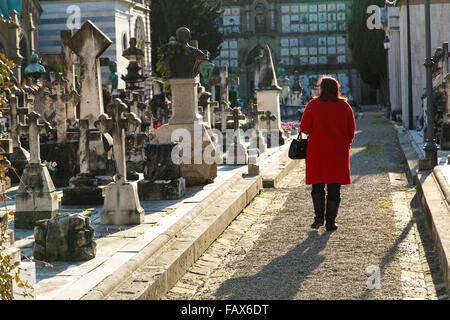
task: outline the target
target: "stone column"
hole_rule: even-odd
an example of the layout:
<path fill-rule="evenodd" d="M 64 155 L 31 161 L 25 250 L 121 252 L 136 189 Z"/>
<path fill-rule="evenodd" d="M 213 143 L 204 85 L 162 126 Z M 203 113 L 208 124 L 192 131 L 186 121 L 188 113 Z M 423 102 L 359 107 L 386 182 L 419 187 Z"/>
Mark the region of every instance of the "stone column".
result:
<path fill-rule="evenodd" d="M 393 115 L 396 114 L 401 113 L 402 109 L 402 96 L 401 89 L 402 91 L 401 72 L 401 52 L 400 47 L 401 43 L 400 34 L 400 23 L 399 8 L 393 7 L 389 7 L 388 10 L 389 17 L 388 22 L 388 33 L 390 41 L 390 48 L 388 53 L 389 63 L 389 87 L 390 93 L 391 111 Z"/>

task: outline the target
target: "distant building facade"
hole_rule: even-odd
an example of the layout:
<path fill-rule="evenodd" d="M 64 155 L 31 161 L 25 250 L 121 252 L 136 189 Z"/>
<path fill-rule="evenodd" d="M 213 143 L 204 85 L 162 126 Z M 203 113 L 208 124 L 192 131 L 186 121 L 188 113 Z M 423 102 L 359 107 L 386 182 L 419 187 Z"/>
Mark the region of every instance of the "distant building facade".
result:
<path fill-rule="evenodd" d="M 305 96 L 310 96 L 312 87 L 322 74 L 331 74 L 339 80 L 342 86 L 342 90 L 345 95 L 350 95 L 358 102 L 361 98 L 361 84 L 359 73 L 352 64 L 352 60 L 347 37 L 346 24 L 349 13 L 351 0 L 316 1 L 312 0 L 302 1 L 276 0 L 223 0 L 224 14 L 221 23 L 221 29 L 225 37 L 220 54 L 213 62 L 217 65 L 223 66 L 227 65 L 230 69 L 230 73 L 240 77 L 240 86 L 232 89 L 239 90 L 238 94 L 239 100 L 246 101 L 253 99 L 254 77 L 254 65 L 263 47 L 268 44 L 271 49 L 278 79 L 288 77 L 292 88 L 294 81 L 294 74 L 296 70 L 299 74 L 299 80 L 303 88 Z"/>
<path fill-rule="evenodd" d="M 102 55 L 117 63 L 117 71 L 119 78 L 118 89 L 126 88 L 121 76 L 127 73 L 127 68 L 129 61 L 122 56 L 123 51 L 128 47 L 130 38 L 134 36 L 137 40 L 137 46 L 144 51 L 145 57 L 141 64 L 144 73 L 151 75 L 151 49 L 150 26 L 150 0 L 124 0 L 104 1 L 100 0 L 88 1 L 64 0 L 40 0 L 44 12 L 41 18 L 41 23 L 39 27 L 40 53 L 60 53 L 60 30 L 72 29 L 74 33 L 88 20 L 92 21 L 95 25 L 111 39 L 113 43 Z M 102 68 L 102 78 L 103 84 L 107 82 L 110 71 L 107 66 Z M 146 84 L 146 92 L 150 91 L 152 81 L 148 80 Z"/>

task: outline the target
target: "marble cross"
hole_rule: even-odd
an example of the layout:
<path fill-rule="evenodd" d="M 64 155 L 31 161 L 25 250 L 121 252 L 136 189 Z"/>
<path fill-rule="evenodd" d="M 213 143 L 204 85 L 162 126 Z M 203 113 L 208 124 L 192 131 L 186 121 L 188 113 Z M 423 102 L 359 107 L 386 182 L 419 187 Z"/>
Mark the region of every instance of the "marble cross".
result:
<path fill-rule="evenodd" d="M 261 121 L 265 121 L 267 126 L 268 134 L 272 133 L 271 132 L 271 122 L 277 121 L 276 120 L 277 118 L 273 115 L 271 111 L 268 110 L 260 117 Z"/>
<path fill-rule="evenodd" d="M 231 117 L 234 123 L 234 130 L 238 130 L 239 128 L 239 120 L 245 120 L 246 118 L 244 114 L 242 114 L 240 107 L 234 107 L 232 110 L 231 114 L 230 118 Z"/>
<path fill-rule="evenodd" d="M 240 142 L 240 138 L 239 123 L 240 120 L 245 120 L 246 118 L 244 114 L 242 114 L 240 107 L 234 107 L 232 110 L 230 118 L 233 120 L 235 133 L 235 142 L 236 144 Z"/>
<path fill-rule="evenodd" d="M 67 140 L 67 108 L 76 105 L 80 101 L 80 97 L 77 92 L 70 87 L 69 81 L 59 76 L 55 81 L 52 82 L 51 93 L 47 92 L 44 93 L 44 99 L 51 102 L 55 104 L 56 108 L 57 138 L 57 143 L 65 143 Z"/>
<path fill-rule="evenodd" d="M 110 39 L 88 19 L 72 38 L 67 45 L 77 54 L 80 59 L 81 90 L 80 109 L 80 118 L 88 118 L 91 127 L 103 112 L 103 99 L 99 56 L 113 43 Z M 90 128 L 95 130 L 95 127 Z"/>
<path fill-rule="evenodd" d="M 30 159 L 30 164 L 41 164 L 40 151 L 40 133 L 49 133 L 51 129 L 50 124 L 47 122 L 40 124 L 39 123 L 40 114 L 34 111 L 27 115 L 27 125 L 25 126 L 21 125 L 22 128 L 27 128 L 29 137 Z"/>
<path fill-rule="evenodd" d="M 249 116 L 254 122 L 254 128 L 257 130 L 259 130 L 259 117 L 265 113 L 264 111 L 258 111 L 257 106 L 256 104 L 252 104 L 253 108 L 252 106 L 250 113 L 249 111 Z"/>
<path fill-rule="evenodd" d="M 103 134 L 112 132 L 112 135 L 114 144 L 113 149 L 114 157 L 116 165 L 116 174 L 118 178 L 122 183 L 126 183 L 126 165 L 125 142 L 125 131 L 134 133 L 141 124 L 141 120 L 137 118 L 134 113 L 125 112 L 128 108 L 126 104 L 117 98 L 111 102 L 110 108 L 113 113 L 112 118 L 105 114 L 101 114 L 98 119 L 94 124 Z"/>
<path fill-rule="evenodd" d="M 58 64 L 62 66 L 62 72 L 63 78 L 67 80 L 69 84 L 69 90 L 75 90 L 75 79 L 74 64 L 80 62 L 78 58 L 73 52 L 69 45 L 69 43 L 73 36 L 73 30 L 60 30 L 61 46 L 61 53 L 55 54 L 42 54 L 42 60 L 44 64 L 49 65 Z M 72 123 L 74 123 L 76 119 L 76 104 L 68 103 L 67 112 L 67 119 Z"/>

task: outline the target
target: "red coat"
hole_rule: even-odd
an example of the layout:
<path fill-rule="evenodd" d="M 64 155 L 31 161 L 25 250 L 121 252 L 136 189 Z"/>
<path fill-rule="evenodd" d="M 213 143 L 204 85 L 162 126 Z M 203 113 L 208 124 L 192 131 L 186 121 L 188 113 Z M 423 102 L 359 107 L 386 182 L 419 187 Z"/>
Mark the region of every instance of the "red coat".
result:
<path fill-rule="evenodd" d="M 349 153 L 355 134 L 355 121 L 352 109 L 348 103 L 343 101 L 338 102 L 322 101 L 315 99 L 308 103 L 302 116 L 300 127 L 301 132 L 309 135 L 306 160 L 306 185 L 323 183 L 327 184 L 336 183 L 343 185 L 351 184 L 350 161 Z"/>

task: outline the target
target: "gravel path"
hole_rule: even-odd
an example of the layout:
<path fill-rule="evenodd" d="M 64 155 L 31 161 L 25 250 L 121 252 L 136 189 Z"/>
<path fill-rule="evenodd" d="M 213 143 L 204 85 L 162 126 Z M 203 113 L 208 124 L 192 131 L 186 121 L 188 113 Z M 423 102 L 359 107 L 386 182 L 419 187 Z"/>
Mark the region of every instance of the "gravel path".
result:
<path fill-rule="evenodd" d="M 357 120 L 357 133 L 351 152 L 352 185 L 342 187 L 342 200 L 337 222 L 341 227 L 334 233 L 325 232 L 324 228 L 314 232 L 309 227 L 313 219 L 313 208 L 310 196 L 311 187 L 304 185 L 304 161 L 300 162 L 279 188 L 266 190 L 252 202 L 163 299 L 236 299 L 263 300 L 322 299 L 437 299 L 444 291 L 437 257 L 415 196 L 415 189 L 406 181 L 405 169 L 395 130 L 381 113 L 371 112 Z"/>

